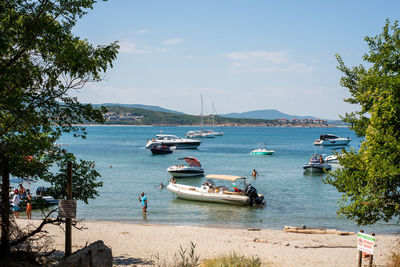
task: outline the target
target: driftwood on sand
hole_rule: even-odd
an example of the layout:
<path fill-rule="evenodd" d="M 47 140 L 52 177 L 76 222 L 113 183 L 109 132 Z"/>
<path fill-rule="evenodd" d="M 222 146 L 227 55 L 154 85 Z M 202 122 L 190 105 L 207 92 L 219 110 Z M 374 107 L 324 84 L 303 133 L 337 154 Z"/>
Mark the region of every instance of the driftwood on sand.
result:
<path fill-rule="evenodd" d="M 347 235 L 353 235 L 356 233 L 352 232 L 342 231 L 334 229 L 316 228 L 307 228 L 306 226 L 296 227 L 288 226 L 284 226 L 284 232 L 298 233 L 311 234 L 328 234 Z"/>

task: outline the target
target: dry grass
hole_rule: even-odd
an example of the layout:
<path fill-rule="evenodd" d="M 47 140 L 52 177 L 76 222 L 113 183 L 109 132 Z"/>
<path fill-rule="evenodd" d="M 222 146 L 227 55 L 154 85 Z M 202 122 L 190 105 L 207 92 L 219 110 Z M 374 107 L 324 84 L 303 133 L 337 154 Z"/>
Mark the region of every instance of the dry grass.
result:
<path fill-rule="evenodd" d="M 388 267 L 400 267 L 400 238 L 397 243 L 392 250 L 392 253 L 390 261 L 391 261 Z"/>
<path fill-rule="evenodd" d="M 261 262 L 259 258 L 253 258 L 255 257 L 249 258 L 244 256 L 240 256 L 233 252 L 227 256 L 221 256 L 217 258 L 204 260 L 202 264 L 201 263 L 201 267 L 259 267 L 261 266 Z M 270 265 L 265 265 L 268 266 Z"/>

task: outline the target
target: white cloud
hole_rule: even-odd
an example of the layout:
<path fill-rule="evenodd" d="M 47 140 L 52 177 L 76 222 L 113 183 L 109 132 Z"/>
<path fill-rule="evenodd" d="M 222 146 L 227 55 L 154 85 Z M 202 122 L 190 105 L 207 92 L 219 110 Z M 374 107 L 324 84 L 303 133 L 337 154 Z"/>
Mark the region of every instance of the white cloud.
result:
<path fill-rule="evenodd" d="M 180 38 L 171 38 L 173 39 L 168 39 L 163 41 L 163 44 L 168 45 L 172 45 L 182 43 L 184 40 Z"/>
<path fill-rule="evenodd" d="M 138 45 L 135 43 L 133 42 L 123 41 L 119 43 L 120 47 L 120 52 L 122 53 L 126 53 L 143 54 L 147 54 L 151 53 L 151 50 L 149 49 L 142 48 L 138 48 Z"/>
<path fill-rule="evenodd" d="M 119 43 L 120 47 L 120 51 L 121 53 L 134 54 L 146 54 L 157 53 L 161 53 L 165 52 L 169 50 L 168 48 L 156 48 L 144 45 L 139 45 L 133 42 L 125 41 L 123 41 Z"/>
<path fill-rule="evenodd" d="M 145 29 L 141 29 L 136 32 L 138 33 L 142 33 L 140 34 L 146 33 L 150 32 L 149 31 Z"/>
<path fill-rule="evenodd" d="M 223 56 L 231 60 L 231 65 L 235 68 L 235 72 L 310 72 L 314 70 L 314 68 L 303 63 L 298 63 L 294 61 L 290 58 L 289 51 L 274 51 L 256 50 L 251 51 L 224 53 Z"/>

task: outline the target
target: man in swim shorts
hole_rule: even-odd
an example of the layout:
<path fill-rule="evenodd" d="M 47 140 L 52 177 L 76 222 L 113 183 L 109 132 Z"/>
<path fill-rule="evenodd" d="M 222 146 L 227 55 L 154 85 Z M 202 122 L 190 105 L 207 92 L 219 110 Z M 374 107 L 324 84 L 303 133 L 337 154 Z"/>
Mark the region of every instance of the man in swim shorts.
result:
<path fill-rule="evenodd" d="M 144 194 L 144 193 L 143 191 L 139 197 L 139 201 L 142 201 L 143 209 L 143 213 L 146 213 L 147 209 L 147 198 Z"/>

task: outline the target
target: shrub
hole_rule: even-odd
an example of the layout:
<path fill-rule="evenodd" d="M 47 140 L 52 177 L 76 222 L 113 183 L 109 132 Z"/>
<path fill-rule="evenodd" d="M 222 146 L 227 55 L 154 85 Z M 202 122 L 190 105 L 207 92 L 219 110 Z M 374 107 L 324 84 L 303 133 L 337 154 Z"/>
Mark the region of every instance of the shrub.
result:
<path fill-rule="evenodd" d="M 259 267 L 261 266 L 261 262 L 259 258 L 249 258 L 242 256 L 237 255 L 235 252 L 233 252 L 227 256 L 221 256 L 217 258 L 213 259 L 208 259 L 203 262 L 201 266 L 204 267 Z"/>

